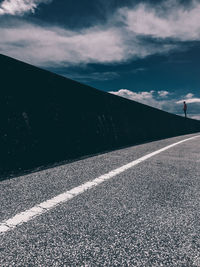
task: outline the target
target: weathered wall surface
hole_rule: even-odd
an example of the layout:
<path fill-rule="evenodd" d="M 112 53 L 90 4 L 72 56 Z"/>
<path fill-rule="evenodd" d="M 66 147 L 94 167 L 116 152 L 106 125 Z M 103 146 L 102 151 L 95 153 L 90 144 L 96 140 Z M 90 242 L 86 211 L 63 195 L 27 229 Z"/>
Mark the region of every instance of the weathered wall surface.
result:
<path fill-rule="evenodd" d="M 65 160 L 78 158 L 78 157 L 121 147 L 147 141 L 200 131 L 200 122 L 195 120 L 187 119 L 174 115 L 125 99 L 106 93 L 100 91 L 54 74 L 34 67 L 7 57 L 0 55 L 1 92 L 0 99 L 0 158 L 1 162 L 0 167 L 0 177 L 20 172 L 24 170 L 30 170 L 40 166 L 44 166 Z"/>

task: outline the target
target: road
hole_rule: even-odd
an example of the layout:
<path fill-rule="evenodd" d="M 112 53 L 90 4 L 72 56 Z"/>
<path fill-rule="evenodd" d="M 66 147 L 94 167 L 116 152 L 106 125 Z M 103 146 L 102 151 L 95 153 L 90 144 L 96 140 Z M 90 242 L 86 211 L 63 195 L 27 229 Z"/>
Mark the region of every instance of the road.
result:
<path fill-rule="evenodd" d="M 0 266 L 137 266 L 146 267 L 167 266 L 200 266 L 200 136 L 176 145 L 146 159 L 110 177 L 101 183 L 95 185 L 87 190 L 78 193 L 65 202 L 61 202 L 49 209 L 43 209 L 42 213 L 24 223 L 17 224 L 0 233 Z M 7 222 L 16 215 L 22 215 L 22 213 L 70 190 L 111 172 L 167 146 L 197 135 L 198 134 L 177 137 L 130 147 L 84 159 L 68 164 L 3 181 L 0 184 L 1 199 L 0 216 L 0 223 Z"/>

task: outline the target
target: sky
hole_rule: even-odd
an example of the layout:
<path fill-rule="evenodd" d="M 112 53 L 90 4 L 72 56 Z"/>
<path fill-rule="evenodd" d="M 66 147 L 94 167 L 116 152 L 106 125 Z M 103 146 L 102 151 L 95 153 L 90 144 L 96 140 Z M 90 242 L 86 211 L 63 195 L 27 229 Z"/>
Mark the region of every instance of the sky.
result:
<path fill-rule="evenodd" d="M 75 0 L 0 0 L 0 53 L 4 54 L 56 73 L 104 91 L 124 97 L 176 114 L 183 115 L 183 100 L 188 104 L 188 116 L 200 120 L 200 0 L 122 0 Z"/>

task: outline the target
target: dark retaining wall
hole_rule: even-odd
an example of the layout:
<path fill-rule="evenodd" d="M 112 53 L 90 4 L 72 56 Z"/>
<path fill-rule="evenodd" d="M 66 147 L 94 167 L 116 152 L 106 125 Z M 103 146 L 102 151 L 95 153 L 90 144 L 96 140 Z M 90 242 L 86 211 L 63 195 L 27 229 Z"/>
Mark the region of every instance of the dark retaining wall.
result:
<path fill-rule="evenodd" d="M 13 173 L 16 174 L 26 170 L 30 170 L 40 166 L 46 166 L 65 160 L 74 159 L 82 156 L 96 153 L 138 143 L 200 131 L 200 121 L 188 119 L 174 115 L 113 95 L 100 91 L 90 87 L 29 65 L 2 55 L 0 55 L 1 92 L 0 99 L 0 177 L 4 177 Z"/>

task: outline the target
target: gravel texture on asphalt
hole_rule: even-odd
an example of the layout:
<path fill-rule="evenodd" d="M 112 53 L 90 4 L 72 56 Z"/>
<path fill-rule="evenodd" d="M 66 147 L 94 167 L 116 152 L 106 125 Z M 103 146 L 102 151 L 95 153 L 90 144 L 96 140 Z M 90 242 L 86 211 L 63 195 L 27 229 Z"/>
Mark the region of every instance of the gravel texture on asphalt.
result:
<path fill-rule="evenodd" d="M 200 267 L 200 261 L 200 138 L 198 138 L 176 146 L 124 172 L 96 187 L 89 190 L 67 202 L 36 218 L 0 236 L 0 266 L 145 266 L 149 267 L 163 266 Z M 154 151 L 168 145 L 187 138 L 194 135 L 186 135 L 122 149 L 50 169 L 0 182 L 1 200 L 0 223 L 16 214 L 68 190 Z"/>

